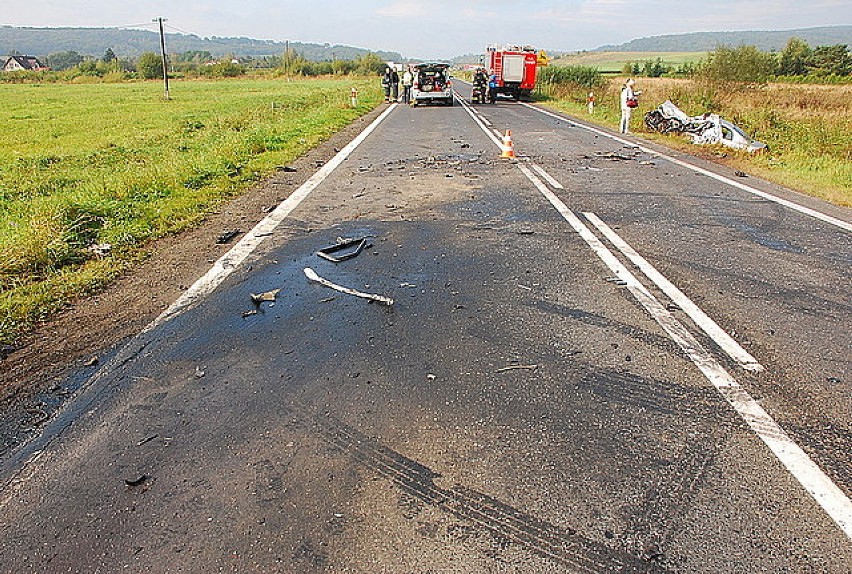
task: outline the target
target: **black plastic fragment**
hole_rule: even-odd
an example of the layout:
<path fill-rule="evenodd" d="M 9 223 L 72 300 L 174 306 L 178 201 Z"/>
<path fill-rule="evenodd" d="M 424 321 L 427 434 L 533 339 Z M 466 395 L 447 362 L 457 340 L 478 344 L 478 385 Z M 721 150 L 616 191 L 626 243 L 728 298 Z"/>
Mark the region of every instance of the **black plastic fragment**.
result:
<path fill-rule="evenodd" d="M 216 244 L 225 244 L 230 241 L 240 233 L 240 229 L 234 229 L 223 232 L 219 235 L 216 240 Z"/>
<path fill-rule="evenodd" d="M 321 249 L 316 252 L 317 256 L 332 262 L 338 263 L 355 257 L 361 253 L 366 248 L 371 247 L 366 238 L 357 238 L 342 241 L 334 245 Z"/>

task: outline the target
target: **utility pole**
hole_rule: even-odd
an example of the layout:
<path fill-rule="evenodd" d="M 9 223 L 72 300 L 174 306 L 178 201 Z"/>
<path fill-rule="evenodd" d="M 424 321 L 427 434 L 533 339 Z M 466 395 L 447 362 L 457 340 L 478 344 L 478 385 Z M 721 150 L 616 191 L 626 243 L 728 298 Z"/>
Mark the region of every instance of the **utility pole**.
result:
<path fill-rule="evenodd" d="M 163 24 L 165 20 L 161 17 L 152 20 L 159 23 L 160 40 L 162 57 L 163 76 L 164 84 L 164 99 L 169 101 L 170 97 L 169 92 L 168 74 L 167 59 L 165 47 Z"/>

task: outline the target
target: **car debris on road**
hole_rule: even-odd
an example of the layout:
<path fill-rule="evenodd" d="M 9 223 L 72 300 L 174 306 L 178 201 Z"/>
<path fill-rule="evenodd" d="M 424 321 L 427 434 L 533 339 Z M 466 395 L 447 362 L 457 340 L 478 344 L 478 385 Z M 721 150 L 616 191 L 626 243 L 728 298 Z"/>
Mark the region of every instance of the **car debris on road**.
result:
<path fill-rule="evenodd" d="M 321 277 L 311 268 L 309 267 L 303 269 L 306 277 L 310 280 L 326 287 L 333 289 L 342 293 L 365 299 L 383 304 L 387 306 L 392 306 L 394 302 L 392 298 L 376 294 L 366 293 L 350 288 L 341 286 Z"/>
<path fill-rule="evenodd" d="M 217 235 L 216 244 L 225 244 L 229 242 L 241 232 L 241 230 L 237 228 L 233 229 L 222 232 L 218 237 Z"/>
<path fill-rule="evenodd" d="M 346 238 L 338 237 L 335 245 L 323 248 L 317 251 L 316 255 L 329 261 L 337 263 L 353 258 L 359 255 L 364 249 L 372 247 L 366 237 L 358 238 Z M 342 251 L 346 251 L 344 253 L 336 254 Z M 344 250 L 351 249 L 348 251 Z"/>
<path fill-rule="evenodd" d="M 257 294 L 254 293 L 250 294 L 250 298 L 255 305 L 258 305 L 263 302 L 275 302 L 277 294 L 282 290 L 280 288 Z"/>

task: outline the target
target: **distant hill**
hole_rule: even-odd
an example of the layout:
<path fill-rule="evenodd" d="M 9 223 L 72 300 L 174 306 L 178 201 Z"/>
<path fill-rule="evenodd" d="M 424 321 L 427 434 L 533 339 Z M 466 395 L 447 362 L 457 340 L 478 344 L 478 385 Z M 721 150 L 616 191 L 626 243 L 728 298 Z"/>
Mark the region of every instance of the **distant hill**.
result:
<path fill-rule="evenodd" d="M 111 48 L 118 57 L 133 58 L 147 51 L 160 52 L 159 34 L 153 31 L 126 29 L 88 28 L 40 28 L 0 26 L 0 55 L 19 54 L 41 56 L 64 51 L 75 51 L 83 55 L 102 56 L 107 48 Z M 267 40 L 259 40 L 242 37 L 234 38 L 211 37 L 205 38 L 193 35 L 166 33 L 166 45 L 168 53 L 178 53 L 190 51 L 208 51 L 215 57 L 226 55 L 258 57 L 283 54 L 288 44 Z M 335 59 L 351 59 L 366 54 L 369 50 L 349 46 L 290 42 L 289 47 L 313 62 Z M 385 60 L 402 61 L 401 55 L 395 52 L 377 51 L 378 55 Z"/>
<path fill-rule="evenodd" d="M 621 45 L 610 45 L 602 46 L 594 51 L 621 52 L 703 52 L 715 50 L 720 45 L 734 47 L 744 45 L 753 45 L 764 51 L 781 51 L 792 36 L 805 40 L 811 47 L 841 44 L 852 45 L 852 26 L 833 26 L 780 31 L 745 31 L 723 32 L 703 32 L 674 35 L 666 35 L 636 39 Z"/>

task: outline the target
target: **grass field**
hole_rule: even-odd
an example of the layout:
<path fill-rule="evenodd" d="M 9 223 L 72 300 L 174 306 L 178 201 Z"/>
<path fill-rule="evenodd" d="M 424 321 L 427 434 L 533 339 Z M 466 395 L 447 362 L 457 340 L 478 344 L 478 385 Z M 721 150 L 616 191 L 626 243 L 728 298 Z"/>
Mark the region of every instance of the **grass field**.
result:
<path fill-rule="evenodd" d="M 625 64 L 632 63 L 661 60 L 663 64 L 676 68 L 686 63 L 696 63 L 707 58 L 707 52 L 581 52 L 574 54 L 564 55 L 552 61 L 551 65 L 564 66 L 585 66 L 597 68 L 604 73 L 621 73 Z"/>
<path fill-rule="evenodd" d="M 633 114 L 632 129 L 637 134 L 695 154 L 704 154 L 733 167 L 843 206 L 852 208 L 852 85 L 833 85 L 772 84 L 765 86 L 750 86 L 734 89 L 709 86 L 692 80 L 660 78 L 637 78 L 637 89 L 642 91 L 640 106 Z M 769 145 L 769 153 L 753 155 L 716 146 L 694 146 L 684 136 L 664 135 L 649 131 L 644 125 L 643 115 L 669 98 L 688 114 L 695 115 L 710 111 L 734 122 L 754 138 Z M 596 113 L 591 117 L 585 108 L 587 89 L 557 88 L 545 96 L 545 103 L 579 117 L 611 127 L 617 127 L 620 115 L 619 94 L 624 77 L 610 79 L 605 88 L 596 91 Z"/>
<path fill-rule="evenodd" d="M 191 227 L 223 199 L 241 191 L 279 166 L 290 162 L 372 108 L 381 100 L 377 80 L 344 78 L 289 81 L 281 79 L 249 79 L 172 82 L 171 101 L 163 101 L 160 82 L 79 85 L 59 84 L 0 84 L 0 153 L 5 160 L 0 164 L 0 342 L 11 344 L 36 322 L 63 306 L 71 297 L 99 288 L 140 257 L 147 241 Z M 355 85 L 360 91 L 359 107 L 351 108 L 348 91 Z M 106 258 L 93 252 L 92 245 L 112 245 Z"/>

